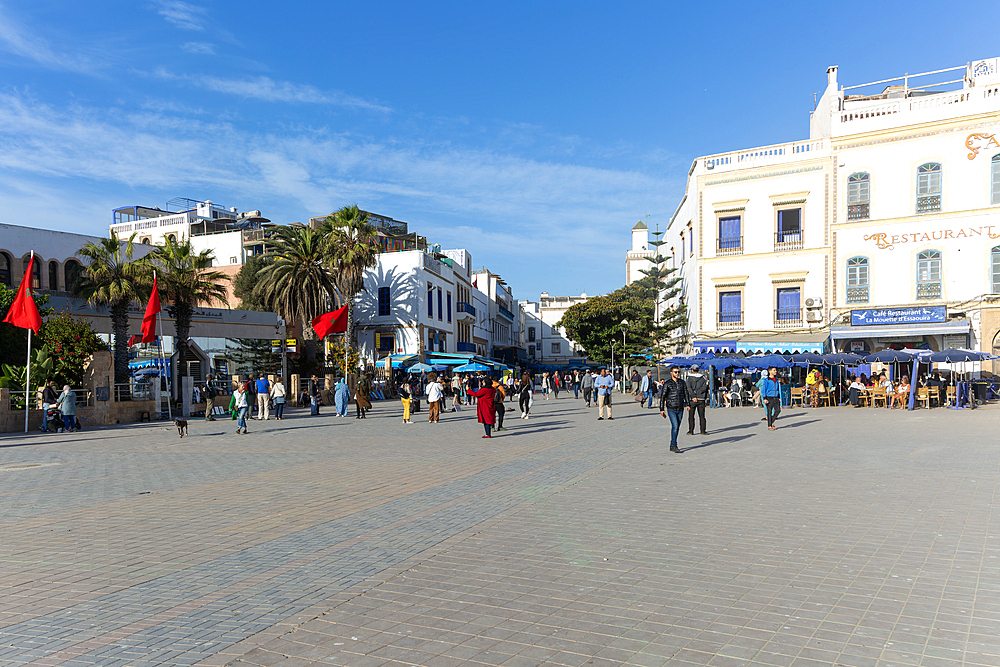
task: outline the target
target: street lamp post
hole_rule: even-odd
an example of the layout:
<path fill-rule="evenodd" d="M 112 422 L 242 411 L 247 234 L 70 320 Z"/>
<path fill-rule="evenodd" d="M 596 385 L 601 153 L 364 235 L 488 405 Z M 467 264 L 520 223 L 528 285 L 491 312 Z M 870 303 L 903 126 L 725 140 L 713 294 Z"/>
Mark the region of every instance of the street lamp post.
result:
<path fill-rule="evenodd" d="M 625 360 L 626 331 L 629 325 L 628 320 L 623 318 L 619 325 L 621 329 L 623 337 L 622 360 L 622 368 L 623 368 L 621 389 L 622 393 L 625 393 L 625 380 L 627 372 L 627 368 Z"/>
<path fill-rule="evenodd" d="M 614 348 L 617 342 L 613 340 L 611 344 L 611 375 L 614 380 L 614 371 L 615 367 L 614 362 Z"/>

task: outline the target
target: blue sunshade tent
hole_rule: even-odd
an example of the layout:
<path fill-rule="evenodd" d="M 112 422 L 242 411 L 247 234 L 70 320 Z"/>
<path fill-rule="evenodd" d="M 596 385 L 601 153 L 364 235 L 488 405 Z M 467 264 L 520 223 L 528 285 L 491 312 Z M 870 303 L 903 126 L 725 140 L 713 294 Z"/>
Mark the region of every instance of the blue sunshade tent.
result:
<path fill-rule="evenodd" d="M 429 372 L 434 370 L 434 367 L 422 362 L 419 362 L 409 367 L 408 372 L 411 373 L 416 373 Z"/>
<path fill-rule="evenodd" d="M 983 361 L 991 358 L 991 356 L 982 352 L 959 349 L 947 349 L 931 354 L 929 358 L 931 362 L 940 362 L 953 363 Z"/>
<path fill-rule="evenodd" d="M 913 354 L 899 350 L 886 349 L 876 353 L 867 356 L 863 359 L 867 363 L 882 362 L 882 363 L 905 362 L 909 362 L 914 358 Z"/>
<path fill-rule="evenodd" d="M 486 372 L 491 370 L 491 368 L 483 364 L 474 362 L 453 368 L 454 372 Z"/>
<path fill-rule="evenodd" d="M 862 363 L 863 359 L 860 355 L 850 353 L 835 353 L 831 354 L 823 355 L 823 362 L 827 364 L 839 365 L 837 364 L 856 365 Z"/>
<path fill-rule="evenodd" d="M 766 369 L 771 367 L 782 368 L 786 368 L 794 366 L 795 364 L 782 355 L 771 354 L 757 357 L 749 357 L 744 360 L 748 365 L 745 367 L 756 369 Z"/>
<path fill-rule="evenodd" d="M 803 353 L 797 353 L 790 355 L 792 362 L 801 363 L 805 363 L 813 365 L 819 365 L 824 363 L 824 358 L 822 355 L 810 352 Z"/>

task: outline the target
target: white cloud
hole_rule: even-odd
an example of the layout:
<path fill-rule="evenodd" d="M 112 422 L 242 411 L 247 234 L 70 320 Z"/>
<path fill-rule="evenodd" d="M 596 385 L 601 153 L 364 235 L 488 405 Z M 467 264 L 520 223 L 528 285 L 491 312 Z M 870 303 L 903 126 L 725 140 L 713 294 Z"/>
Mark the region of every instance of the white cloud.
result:
<path fill-rule="evenodd" d="M 212 44 L 204 42 L 188 42 L 182 45 L 182 49 L 190 53 L 197 54 L 211 55 L 215 53 L 215 49 Z"/>
<path fill-rule="evenodd" d="M 0 49 L 28 59 L 53 69 L 90 73 L 94 69 L 91 59 L 82 54 L 69 54 L 57 52 L 50 47 L 44 38 L 32 33 L 25 25 L 16 22 L 4 13 L 2 5 L 0 8 Z"/>
<path fill-rule="evenodd" d="M 185 82 L 190 85 L 226 94 L 272 102 L 278 102 L 334 105 L 383 112 L 392 111 L 388 107 L 337 91 L 322 91 L 312 85 L 273 80 L 265 76 L 242 79 L 227 79 L 209 75 L 201 76 L 178 75 L 161 68 L 151 74 L 156 77 L 166 80 Z"/>
<path fill-rule="evenodd" d="M 259 208 L 274 221 L 285 222 L 325 213 L 352 202 L 406 221 L 447 247 L 467 247 L 478 263 L 488 262 L 507 272 L 516 271 L 536 282 L 538 261 L 585 268 L 583 276 L 565 289 L 593 293 L 620 285 L 620 258 L 629 241 L 627 233 L 644 208 L 673 211 L 673 196 L 682 186 L 683 173 L 674 181 L 638 172 L 524 158 L 516 155 L 394 138 L 378 139 L 311 129 L 290 133 L 246 131 L 227 123 L 201 121 L 163 109 L 127 114 L 95 108 L 56 109 L 17 96 L 0 94 L 0 173 L 22 181 L 48 184 L 59 182 L 87 192 L 122 192 L 122 204 L 178 195 L 210 198 L 245 208 Z M 80 231 L 101 233 L 104 221 Z M 206 154 L 226 158 L 205 159 Z"/>
<path fill-rule="evenodd" d="M 204 24 L 207 19 L 207 13 L 204 8 L 179 0 L 160 0 L 157 4 L 157 13 L 169 22 L 181 29 L 200 31 L 206 29 Z"/>

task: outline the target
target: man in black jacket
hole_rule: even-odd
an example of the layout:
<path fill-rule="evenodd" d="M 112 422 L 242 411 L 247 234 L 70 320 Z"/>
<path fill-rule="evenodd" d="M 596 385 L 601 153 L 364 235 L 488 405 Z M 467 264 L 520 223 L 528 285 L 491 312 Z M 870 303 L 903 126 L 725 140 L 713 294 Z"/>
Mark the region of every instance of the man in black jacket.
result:
<path fill-rule="evenodd" d="M 688 423 L 689 423 L 688 435 L 694 435 L 695 419 L 696 412 L 698 413 L 700 424 L 700 435 L 707 435 L 706 406 L 709 396 L 709 388 L 707 380 L 699 371 L 699 365 L 692 365 L 685 382 L 689 391 L 690 398 Z"/>
<path fill-rule="evenodd" d="M 44 432 L 48 432 L 48 411 L 50 407 L 58 402 L 58 395 L 55 389 L 55 385 L 54 380 L 49 380 L 45 385 L 42 394 L 43 423 L 40 429 Z"/>
<path fill-rule="evenodd" d="M 670 376 L 664 383 L 660 395 L 660 414 L 665 418 L 669 418 L 671 425 L 671 434 L 670 451 L 674 453 L 682 453 L 678 448 L 677 440 L 684 409 L 689 403 L 689 395 L 687 387 L 684 381 L 680 376 L 680 370 L 676 365 L 669 368 Z"/>

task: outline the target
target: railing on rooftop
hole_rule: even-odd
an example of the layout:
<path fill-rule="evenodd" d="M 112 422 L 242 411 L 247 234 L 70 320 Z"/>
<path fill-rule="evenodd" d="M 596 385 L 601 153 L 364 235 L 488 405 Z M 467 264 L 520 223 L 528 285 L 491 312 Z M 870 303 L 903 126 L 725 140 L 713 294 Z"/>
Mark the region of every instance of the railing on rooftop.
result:
<path fill-rule="evenodd" d="M 712 170 L 718 167 L 738 168 L 762 164 L 777 163 L 800 159 L 827 148 L 826 140 L 811 140 L 807 141 L 792 142 L 709 156 L 704 158 L 705 169 Z"/>

